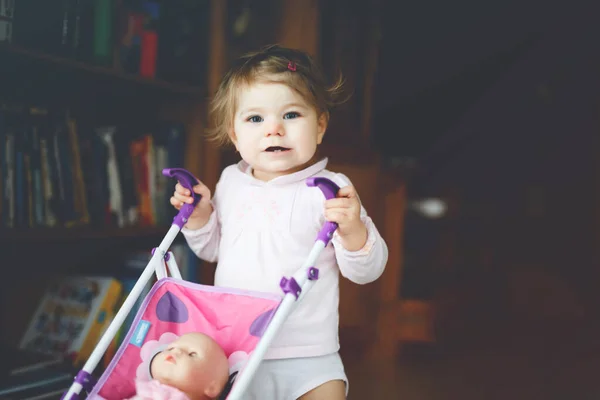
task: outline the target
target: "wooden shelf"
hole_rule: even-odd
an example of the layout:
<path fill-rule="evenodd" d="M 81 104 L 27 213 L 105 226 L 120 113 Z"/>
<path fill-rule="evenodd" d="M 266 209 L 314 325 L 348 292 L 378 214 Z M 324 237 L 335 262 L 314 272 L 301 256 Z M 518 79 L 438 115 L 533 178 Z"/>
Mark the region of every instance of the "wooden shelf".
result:
<path fill-rule="evenodd" d="M 168 232 L 170 226 L 154 226 L 150 227 L 107 228 L 78 227 L 70 228 L 6 228 L 0 229 L 0 242 L 19 241 L 50 242 L 68 240 L 107 239 L 148 238 L 156 237 L 158 246 L 158 240 Z"/>
<path fill-rule="evenodd" d="M 113 68 L 95 65 L 80 61 L 50 54 L 34 50 L 27 49 L 17 45 L 0 43 L 0 57 L 5 63 L 5 57 L 21 58 L 30 62 L 42 62 L 64 69 L 70 69 L 103 77 L 122 82 L 127 82 L 142 86 L 159 90 L 167 93 L 178 94 L 193 96 L 202 96 L 204 92 L 201 87 L 172 83 L 164 80 L 147 78 L 134 74 L 122 72 Z"/>

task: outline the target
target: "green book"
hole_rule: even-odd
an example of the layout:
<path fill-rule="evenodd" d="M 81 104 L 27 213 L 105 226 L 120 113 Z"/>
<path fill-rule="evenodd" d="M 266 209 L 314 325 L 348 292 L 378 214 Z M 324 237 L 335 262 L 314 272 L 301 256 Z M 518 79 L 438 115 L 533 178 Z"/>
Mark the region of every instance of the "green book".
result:
<path fill-rule="evenodd" d="M 94 37 L 93 54 L 95 62 L 102 65 L 111 65 L 113 52 L 112 45 L 113 21 L 113 0 L 94 0 Z"/>

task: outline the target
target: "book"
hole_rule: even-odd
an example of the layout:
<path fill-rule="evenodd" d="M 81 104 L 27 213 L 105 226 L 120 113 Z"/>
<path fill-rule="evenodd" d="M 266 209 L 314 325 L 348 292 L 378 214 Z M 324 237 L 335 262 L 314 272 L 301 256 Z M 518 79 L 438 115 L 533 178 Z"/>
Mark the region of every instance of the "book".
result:
<path fill-rule="evenodd" d="M 14 4 L 15 0 L 0 0 L 0 42 L 5 42 L 10 43 L 12 40 L 13 20 Z"/>
<path fill-rule="evenodd" d="M 97 343 L 116 302 L 120 296 L 122 285 L 118 280 L 108 277 L 72 276 L 58 279 L 50 284 L 33 316 L 20 344 L 20 348 L 45 354 L 66 356 L 76 365 L 87 360 Z"/>

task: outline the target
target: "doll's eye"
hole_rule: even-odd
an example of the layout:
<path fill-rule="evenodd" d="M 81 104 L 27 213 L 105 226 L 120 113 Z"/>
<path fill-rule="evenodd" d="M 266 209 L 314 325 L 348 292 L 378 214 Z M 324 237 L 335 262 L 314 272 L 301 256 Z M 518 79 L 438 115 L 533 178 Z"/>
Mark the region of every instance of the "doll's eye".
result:
<path fill-rule="evenodd" d="M 195 352 L 190 352 L 189 355 L 191 357 L 196 357 L 197 355 L 197 353 Z"/>

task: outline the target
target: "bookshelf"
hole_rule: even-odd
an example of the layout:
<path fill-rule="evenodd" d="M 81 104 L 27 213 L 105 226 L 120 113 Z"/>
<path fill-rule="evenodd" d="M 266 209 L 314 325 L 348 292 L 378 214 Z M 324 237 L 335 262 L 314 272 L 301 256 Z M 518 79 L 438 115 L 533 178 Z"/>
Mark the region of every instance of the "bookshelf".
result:
<path fill-rule="evenodd" d="M 166 131 L 157 124 L 171 123 L 181 128 L 183 136 L 177 152 L 176 163 L 167 167 L 183 167 L 207 181 L 216 181 L 219 171 L 214 161 L 218 157 L 215 150 L 205 145 L 203 134 L 206 124 L 207 95 L 222 73 L 221 57 L 225 43 L 214 39 L 223 33 L 225 2 L 218 0 L 200 0 L 194 3 L 203 9 L 196 9 L 199 31 L 188 39 L 189 57 L 171 64 L 172 70 L 188 72 L 163 74 L 159 66 L 158 53 L 156 73 L 146 77 L 116 63 L 118 41 L 116 36 L 110 39 L 112 60 L 103 62 L 38 46 L 31 46 L 18 39 L 16 28 L 12 41 L 0 36 L 0 123 L 5 110 L 49 107 L 51 113 L 67 111 L 77 122 L 78 131 L 116 125 L 131 141 L 148 132 L 160 137 Z M 146 252 L 158 245 L 168 231 L 174 211 L 168 202 L 169 193 L 175 182 L 167 178 L 165 195 L 159 201 L 166 211 L 160 220 L 120 226 L 113 221 L 105 225 L 96 221 L 66 224 L 58 223 L 51 227 L 37 224 L 15 224 L 6 227 L 5 187 L 3 159 L 0 155 L 0 271 L 8 283 L 0 293 L 0 343 L 12 348 L 16 345 L 38 302 L 47 280 L 68 274 L 110 274 L 119 268 L 121 256 L 137 251 Z M 163 7 L 190 2 L 157 0 Z M 0 129 L 0 154 L 5 151 L 5 133 Z M 141 4 L 125 0 L 115 0 L 113 4 Z M 0 25 L 12 20 L 0 15 Z M 18 23 L 17 8 L 12 24 Z M 46 1 L 35 4 L 46 6 Z M 182 243 L 180 236 L 175 243 Z M 14 4 L 26 4 L 26 0 Z"/>
<path fill-rule="evenodd" d="M 39 242 L 49 243 L 50 242 L 57 243 L 75 240 L 110 239 L 110 238 L 119 239 L 137 238 L 156 239 L 158 244 L 158 240 L 168 232 L 169 225 L 159 226 L 115 228 L 97 228 L 85 226 L 81 227 L 65 228 L 39 228 L 27 229 L 29 228 L 3 229 L 0 230 L 0 241 L 5 242 L 27 241 L 32 243 Z"/>
<path fill-rule="evenodd" d="M 117 201 L 125 203 L 127 185 L 136 185 L 138 208 L 144 208 L 140 190 L 153 191 L 153 182 L 145 189 L 136 181 L 122 179 L 125 173 L 132 175 L 140 171 L 118 172 L 122 186 L 103 188 L 109 193 L 101 206 L 113 214 L 100 216 L 101 223 L 85 214 L 81 221 L 63 220 L 48 222 L 46 216 L 17 215 L 21 206 L 31 213 L 46 214 L 49 208 L 61 208 L 60 204 L 38 206 L 36 195 L 48 204 L 46 183 L 62 173 L 59 191 L 59 202 L 76 197 L 63 206 L 68 209 L 82 202 L 96 200 L 98 192 L 88 192 L 85 201 L 75 187 L 64 195 L 65 185 L 78 184 L 77 172 L 86 190 L 99 184 L 90 182 L 82 164 L 95 154 L 96 148 L 87 153 L 80 152 L 83 132 L 102 135 L 101 142 L 108 140 L 103 151 L 110 153 L 112 145 L 126 147 L 118 162 L 129 164 L 128 154 L 135 163 L 133 143 L 142 137 L 151 136 L 146 164 L 151 165 L 157 160 L 159 147 L 166 152 L 167 143 L 160 141 L 171 127 L 157 127 L 161 123 L 177 124 L 181 137 L 178 149 L 164 164 L 157 164 L 155 172 L 143 170 L 161 180 L 160 169 L 167 167 L 185 167 L 200 177 L 200 163 L 190 157 L 202 148 L 202 140 L 197 138 L 206 125 L 204 116 L 208 68 L 196 68 L 200 64 L 209 65 L 210 36 L 207 32 L 213 5 L 209 0 L 188 3 L 184 12 L 184 2 L 111 0 L 67 1 L 61 4 L 63 11 L 47 2 L 29 3 L 25 0 L 2 10 L 3 31 L 0 35 L 0 121 L 0 189 L 0 216 L 0 246 L 20 241 L 59 242 L 109 238 L 159 237 L 167 231 L 172 216 L 164 217 L 170 207 L 166 186 L 174 184 L 164 178 L 162 196 L 151 200 L 152 206 L 163 208 L 162 217 L 144 221 L 114 221 L 114 190 L 123 192 Z M 66 163 L 53 169 L 44 162 L 42 152 L 51 153 L 56 149 L 48 147 L 53 142 L 66 141 L 60 151 L 69 152 L 64 161 L 55 156 L 57 163 Z M 46 119 L 52 119 L 52 124 L 44 122 L 30 124 L 34 109 L 42 110 Z M 183 34 L 176 24 L 191 21 L 203 26 Z M 43 135 L 41 124 L 49 131 L 61 129 L 69 131 L 67 135 L 50 134 L 42 144 Z M 107 165 L 109 178 L 102 177 L 105 186 L 115 185 L 110 176 L 111 166 Z M 112 135 L 103 135 L 97 130 L 113 127 Z M 41 169 L 42 183 L 32 182 Z M 178 56 L 168 45 L 178 46 Z M 96 164 L 96 176 L 104 166 Z M 40 12 L 47 13 L 40 25 Z M 67 127 L 72 120 L 77 128 Z M 42 7 L 36 13 L 30 7 Z M 63 114 L 67 124 L 61 127 L 62 122 Z"/>
<path fill-rule="evenodd" d="M 41 51 L 29 49 L 19 45 L 4 43 L 0 42 L 0 58 L 4 64 L 3 69 L 21 67 L 26 65 L 41 69 L 50 67 L 54 69 L 58 68 L 68 72 L 78 72 L 86 74 L 86 79 L 96 79 L 100 77 L 108 78 L 118 84 L 130 83 L 149 88 L 154 89 L 157 94 L 186 95 L 194 97 L 204 95 L 204 91 L 202 87 L 175 83 L 160 79 L 145 77 L 131 73 L 120 71 L 115 68 L 93 64 L 55 55 Z"/>

